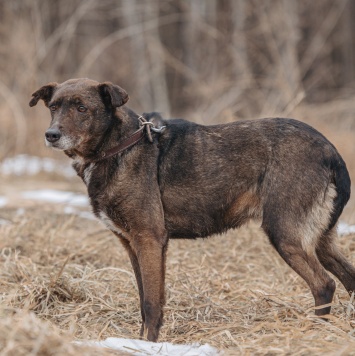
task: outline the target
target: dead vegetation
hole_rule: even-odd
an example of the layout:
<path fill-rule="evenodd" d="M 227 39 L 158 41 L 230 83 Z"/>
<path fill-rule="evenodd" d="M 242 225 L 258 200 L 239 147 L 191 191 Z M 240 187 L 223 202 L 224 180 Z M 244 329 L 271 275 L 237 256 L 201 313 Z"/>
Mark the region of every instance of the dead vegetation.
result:
<path fill-rule="evenodd" d="M 86 347 L 72 343 L 72 339 L 68 336 L 63 334 L 60 330 L 50 323 L 41 321 L 34 313 L 11 309 L 0 309 L 1 322 L 0 325 L 0 354 L 10 356 L 41 355 L 41 356 L 62 355 L 75 356 L 79 354 L 83 354 L 91 356 L 98 355 L 113 355 L 116 353 L 92 347 Z"/>
<path fill-rule="evenodd" d="M 161 331 L 160 341 L 168 341 L 174 343 L 208 343 L 229 354 L 285 354 L 300 355 L 324 353 L 349 355 L 355 353 L 355 309 L 343 287 L 338 285 L 331 315 L 328 322 L 315 318 L 313 314 L 313 299 L 307 286 L 295 273 L 291 271 L 274 251 L 256 224 L 251 224 L 245 228 L 201 241 L 170 241 L 167 269 L 167 304 L 165 310 L 165 323 Z M 31 349 L 33 354 L 75 355 L 78 346 L 71 343 L 72 340 L 103 339 L 110 337 L 138 338 L 140 323 L 137 287 L 126 253 L 117 240 L 96 221 L 84 219 L 63 213 L 62 206 L 52 205 L 48 208 L 36 203 L 19 216 L 14 208 L 1 210 L 1 217 L 12 217 L 12 223 L 0 226 L 0 293 L 1 299 L 0 343 L 1 355 L 26 355 Z M 339 237 L 339 242 L 346 255 L 355 263 L 355 236 Z"/>

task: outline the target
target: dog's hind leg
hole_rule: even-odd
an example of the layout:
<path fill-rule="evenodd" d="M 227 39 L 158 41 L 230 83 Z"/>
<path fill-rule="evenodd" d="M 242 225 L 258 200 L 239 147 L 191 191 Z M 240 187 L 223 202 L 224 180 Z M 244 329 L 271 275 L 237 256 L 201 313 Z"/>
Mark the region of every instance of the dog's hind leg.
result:
<path fill-rule="evenodd" d="M 265 223 L 265 216 L 263 223 L 263 228 L 272 243 L 281 256 L 290 267 L 304 279 L 310 288 L 314 298 L 316 307 L 331 303 L 336 288 L 334 280 L 328 274 L 321 264 L 317 257 L 315 249 L 315 241 L 317 241 L 317 237 L 305 236 L 308 231 L 299 227 L 297 223 L 292 224 L 285 216 L 284 223 L 281 223 L 282 219 L 277 221 L 274 220 L 272 224 Z M 327 307 L 316 309 L 315 314 L 320 316 L 321 315 L 329 314 L 331 307 Z"/>
<path fill-rule="evenodd" d="M 142 322 L 140 333 L 140 337 L 143 337 L 144 332 L 145 318 L 143 302 L 144 302 L 144 296 L 142 278 L 140 269 L 137 256 L 131 247 L 129 241 L 124 238 L 125 237 L 119 236 L 117 237 L 119 237 L 122 244 L 128 253 L 131 263 L 135 276 L 139 293 L 140 303 L 140 308 L 141 312 Z"/>
<path fill-rule="evenodd" d="M 339 279 L 349 293 L 355 292 L 355 267 L 351 265 L 339 250 L 335 244 L 334 239 L 337 235 L 335 227 L 323 234 L 317 245 L 316 250 L 317 255 L 324 268 L 331 272 L 335 276 Z"/>

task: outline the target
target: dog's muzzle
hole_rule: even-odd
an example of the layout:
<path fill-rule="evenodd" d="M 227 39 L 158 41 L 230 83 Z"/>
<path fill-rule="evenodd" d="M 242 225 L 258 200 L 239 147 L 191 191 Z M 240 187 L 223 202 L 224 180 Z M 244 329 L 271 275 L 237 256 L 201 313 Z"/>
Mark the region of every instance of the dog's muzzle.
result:
<path fill-rule="evenodd" d="M 48 129 L 45 133 L 45 137 L 48 142 L 50 143 L 54 143 L 58 141 L 61 137 L 62 136 L 61 132 L 57 129 Z"/>

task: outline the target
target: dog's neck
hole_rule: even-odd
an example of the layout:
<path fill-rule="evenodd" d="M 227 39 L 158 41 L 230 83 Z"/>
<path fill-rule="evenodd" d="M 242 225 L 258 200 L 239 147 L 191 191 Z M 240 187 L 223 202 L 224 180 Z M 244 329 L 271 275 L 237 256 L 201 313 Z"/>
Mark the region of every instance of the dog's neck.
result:
<path fill-rule="evenodd" d="M 95 161 L 102 156 L 102 153 L 110 150 L 132 135 L 140 126 L 139 119 L 139 115 L 127 108 L 123 107 L 116 110 L 116 112 L 112 114 L 109 125 L 103 134 L 95 138 L 90 144 L 90 146 L 85 149 L 80 150 L 76 149 L 64 151 L 67 156 L 84 165 Z"/>
<path fill-rule="evenodd" d="M 104 156 L 103 153 L 108 152 L 130 136 L 139 128 L 139 116 L 127 108 L 121 109 L 123 108 L 118 108 L 111 118 L 110 124 L 102 136 L 94 150 L 93 157 L 88 157 L 93 160 L 97 160 Z"/>

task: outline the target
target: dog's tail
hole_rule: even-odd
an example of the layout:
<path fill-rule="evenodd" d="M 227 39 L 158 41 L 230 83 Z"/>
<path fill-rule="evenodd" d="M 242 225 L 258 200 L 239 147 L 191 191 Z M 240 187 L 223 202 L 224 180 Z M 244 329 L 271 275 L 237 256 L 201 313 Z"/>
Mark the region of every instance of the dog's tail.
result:
<path fill-rule="evenodd" d="M 350 197 L 351 189 L 351 182 L 349 174 L 345 163 L 341 156 L 338 154 L 333 157 L 330 163 L 330 168 L 332 172 L 332 183 L 335 185 L 337 194 L 333 202 L 333 210 L 330 219 L 329 226 L 329 230 L 334 227 L 338 220 L 342 212 Z"/>

